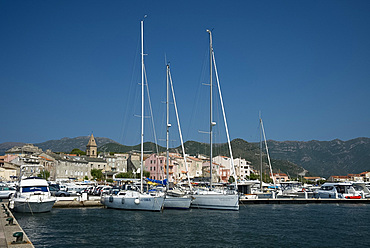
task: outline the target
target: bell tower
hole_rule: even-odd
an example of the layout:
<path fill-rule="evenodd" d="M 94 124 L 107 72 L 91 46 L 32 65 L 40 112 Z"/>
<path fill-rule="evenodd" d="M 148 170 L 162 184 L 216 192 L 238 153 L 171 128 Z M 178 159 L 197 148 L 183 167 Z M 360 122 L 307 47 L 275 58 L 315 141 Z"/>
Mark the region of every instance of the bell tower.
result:
<path fill-rule="evenodd" d="M 89 157 L 96 158 L 97 156 L 97 145 L 94 137 L 92 133 L 89 140 L 89 141 L 86 147 L 86 155 Z"/>

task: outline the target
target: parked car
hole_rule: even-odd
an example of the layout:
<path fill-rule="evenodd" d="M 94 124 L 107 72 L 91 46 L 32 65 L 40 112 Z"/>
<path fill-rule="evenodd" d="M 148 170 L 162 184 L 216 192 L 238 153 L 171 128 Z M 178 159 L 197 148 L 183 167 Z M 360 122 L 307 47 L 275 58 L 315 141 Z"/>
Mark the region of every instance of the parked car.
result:
<path fill-rule="evenodd" d="M 98 185 L 93 191 L 93 195 L 97 196 L 101 195 L 101 189 L 106 185 Z"/>
<path fill-rule="evenodd" d="M 87 194 L 91 195 L 94 188 L 94 186 L 88 186 L 88 187 L 84 189 L 81 193 L 89 193 Z"/>
<path fill-rule="evenodd" d="M 61 197 L 66 197 L 70 196 L 70 193 L 63 190 L 60 190 L 55 187 L 51 186 L 49 186 L 49 189 L 52 196 Z"/>
<path fill-rule="evenodd" d="M 0 188 L 0 198 L 2 199 L 6 198 L 10 199 L 15 192 L 16 192 L 16 189 L 14 187 L 2 186 Z"/>
<path fill-rule="evenodd" d="M 112 189 L 112 186 L 103 186 L 105 187 L 101 188 L 100 193 L 100 195 L 109 194 L 111 189 Z"/>

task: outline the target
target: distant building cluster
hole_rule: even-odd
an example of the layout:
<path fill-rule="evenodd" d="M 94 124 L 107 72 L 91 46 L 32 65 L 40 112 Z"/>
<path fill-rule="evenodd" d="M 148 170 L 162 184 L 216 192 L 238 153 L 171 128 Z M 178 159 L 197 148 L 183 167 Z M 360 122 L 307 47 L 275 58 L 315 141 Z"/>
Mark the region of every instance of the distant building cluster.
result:
<path fill-rule="evenodd" d="M 86 155 L 82 155 L 59 153 L 55 153 L 50 150 L 45 151 L 31 144 L 27 144 L 21 147 L 14 147 L 6 151 L 5 156 L 0 156 L 0 176 L 2 180 L 11 180 L 20 176 L 20 168 L 26 167 L 28 171 L 22 171 L 23 174 L 36 175 L 46 171 L 50 174 L 48 179 L 51 181 L 78 180 L 92 179 L 91 170 L 94 169 L 101 170 L 106 179 L 115 179 L 116 174 L 130 172 L 135 174 L 140 172 L 140 154 L 133 152 L 112 154 L 103 152 L 98 154 L 96 141 L 92 134 L 86 147 Z M 176 183 L 187 179 L 187 174 L 192 181 L 196 182 L 209 180 L 210 174 L 209 158 L 202 156 L 195 157 L 186 155 L 186 164 L 182 155 L 177 153 L 170 153 L 168 171 L 169 177 L 169 181 Z M 165 154 L 153 154 L 144 156 L 144 170 L 150 172 L 150 179 L 161 180 L 166 179 L 167 169 L 167 160 Z M 212 172 L 213 182 L 217 182 L 224 183 L 228 182 L 233 173 L 230 158 L 223 156 L 218 156 L 213 158 L 212 165 Z M 251 167 L 251 162 L 245 160 L 237 157 L 234 161 L 235 171 L 238 179 L 246 179 L 251 173 L 255 173 Z"/>
<path fill-rule="evenodd" d="M 348 181 L 361 182 L 370 182 L 370 172 L 366 171 L 359 174 L 349 174 L 346 176 L 330 176 L 328 180 L 328 181 L 335 182 L 344 182 Z"/>

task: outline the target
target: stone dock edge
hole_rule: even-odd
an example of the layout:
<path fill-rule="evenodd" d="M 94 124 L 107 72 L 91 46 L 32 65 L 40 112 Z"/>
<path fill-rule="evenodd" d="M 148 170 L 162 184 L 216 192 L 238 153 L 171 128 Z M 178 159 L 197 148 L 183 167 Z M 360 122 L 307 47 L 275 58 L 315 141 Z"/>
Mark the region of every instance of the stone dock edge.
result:
<path fill-rule="evenodd" d="M 0 206 L 1 211 L 0 216 L 0 247 L 3 248 L 34 248 L 34 246 L 18 223 L 11 211 L 9 210 L 6 202 L 0 202 Z M 19 243 L 15 243 L 16 239 L 18 238 L 14 237 L 18 235 L 22 236 L 23 233 L 23 237 L 22 239 Z"/>
<path fill-rule="evenodd" d="M 279 198 L 277 199 L 241 199 L 240 202 L 241 205 L 254 204 L 370 204 L 370 199 L 323 199 L 317 198 L 319 199 L 313 198 L 306 199 L 304 198 Z"/>

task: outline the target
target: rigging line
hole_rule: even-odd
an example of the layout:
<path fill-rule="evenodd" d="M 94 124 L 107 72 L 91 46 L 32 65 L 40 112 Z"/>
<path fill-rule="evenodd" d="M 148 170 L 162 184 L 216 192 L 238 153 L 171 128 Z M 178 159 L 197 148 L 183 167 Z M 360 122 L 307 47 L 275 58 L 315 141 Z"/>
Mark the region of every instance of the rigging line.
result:
<path fill-rule="evenodd" d="M 231 160 L 230 160 L 232 168 L 235 181 L 236 191 L 237 189 L 237 178 L 234 163 L 232 149 L 229 134 L 228 128 L 225 111 L 223 101 L 220 85 L 218 73 L 215 59 L 215 55 L 213 51 L 212 52 L 212 57 L 216 79 L 218 91 L 220 98 L 220 102 L 223 114 L 225 129 L 228 142 L 229 149 L 230 155 Z"/>
<path fill-rule="evenodd" d="M 269 154 L 269 152 L 266 139 L 263 123 L 262 119 L 260 119 L 263 135 L 265 143 L 265 147 L 266 151 L 269 164 L 270 168 L 270 172 L 274 183 L 275 188 L 276 186 L 275 178 L 272 171 L 272 169 L 271 162 Z"/>
<path fill-rule="evenodd" d="M 150 111 L 151 118 L 153 129 L 153 133 L 155 141 L 156 151 L 157 155 L 159 155 L 158 144 L 156 134 L 154 120 L 151 101 L 148 84 L 146 70 L 144 64 L 144 74 L 146 86 L 148 98 L 149 107 Z"/>
<path fill-rule="evenodd" d="M 127 97 L 126 99 L 125 110 L 124 114 L 122 115 L 121 124 L 122 122 L 122 127 L 119 138 L 122 143 L 125 135 L 127 135 L 125 132 L 128 125 L 129 119 L 126 113 L 128 113 L 130 102 L 130 97 Z M 127 95 L 130 96 L 132 95 L 133 89 L 134 84 L 133 83 L 135 75 L 135 71 L 137 70 L 137 64 L 139 52 L 135 52 L 134 60 L 132 68 L 130 84 L 129 85 L 129 90 Z M 135 51 L 139 51 L 140 43 L 140 35 L 137 41 L 137 46 Z M 126 114 L 126 118 L 125 116 Z"/>
<path fill-rule="evenodd" d="M 176 116 L 180 139 L 182 149 L 184 160 L 188 182 L 190 189 L 190 191 L 192 191 L 192 187 L 190 181 L 188 164 L 187 163 L 186 156 L 183 139 L 181 129 L 179 117 L 178 112 L 175 95 L 174 90 L 171 74 L 169 70 L 169 77 L 171 85 L 171 88 L 174 105 Z"/>
<path fill-rule="evenodd" d="M 185 133 L 185 137 L 190 137 L 190 139 L 196 141 L 196 140 L 201 141 L 205 140 L 203 135 L 200 136 L 197 131 L 193 132 L 195 131 L 193 130 L 199 130 L 200 124 L 204 124 L 209 122 L 205 122 L 204 118 L 197 118 L 194 116 L 199 115 L 200 115 L 200 106 L 202 106 L 202 104 L 200 104 L 201 95 L 202 91 L 201 91 L 203 79 L 205 78 L 206 63 L 208 54 L 209 54 L 207 48 L 204 52 L 203 60 L 201 68 L 199 75 L 196 89 L 192 99 L 191 99 L 193 104 L 192 105 L 191 114 L 189 120 L 189 125 L 187 125 L 187 129 Z M 200 122 L 200 120 L 204 122 L 204 123 Z"/>
<path fill-rule="evenodd" d="M 161 117 L 159 122 L 159 126 L 162 127 L 166 126 L 166 104 L 162 104 L 166 102 L 161 102 L 160 106 L 159 110 L 160 108 Z M 161 142 L 162 146 L 165 146 L 165 139 L 162 137 L 165 137 L 166 129 L 162 128 L 159 128 L 159 132 L 158 137 L 160 137 L 159 142 Z M 162 89 L 160 99 L 165 99 L 166 97 L 166 91 Z M 166 84 L 166 77 L 164 77 L 163 82 L 165 82 L 164 85 Z"/>

